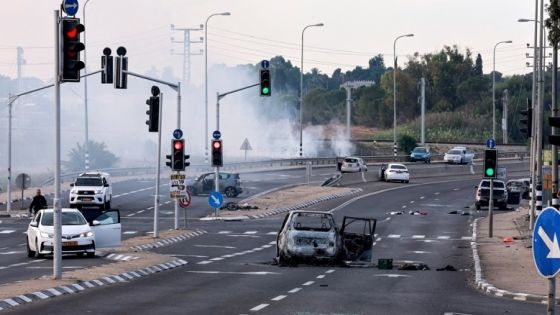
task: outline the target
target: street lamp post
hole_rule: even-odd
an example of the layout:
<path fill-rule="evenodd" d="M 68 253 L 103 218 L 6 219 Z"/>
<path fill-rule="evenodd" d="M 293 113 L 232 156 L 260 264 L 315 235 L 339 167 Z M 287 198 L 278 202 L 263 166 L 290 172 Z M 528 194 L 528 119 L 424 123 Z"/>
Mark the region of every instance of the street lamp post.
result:
<path fill-rule="evenodd" d="M 393 136 L 394 142 L 393 144 L 394 158 L 396 158 L 397 152 L 396 125 L 397 125 L 396 120 L 397 122 L 396 115 L 396 82 L 397 62 L 396 47 L 396 43 L 399 38 L 406 37 L 412 37 L 415 35 L 413 34 L 404 34 L 406 35 L 401 35 L 395 38 L 394 43 L 394 61 L 393 82 L 393 90 L 394 94 L 393 98 L 393 111 L 394 117 Z"/>
<path fill-rule="evenodd" d="M 85 116 L 85 142 L 84 146 L 85 154 L 84 156 L 85 160 L 85 170 L 89 170 L 89 136 L 88 131 L 89 133 L 88 116 L 88 97 L 87 80 L 87 76 L 84 79 L 84 94 Z M 87 0 L 84 5 L 83 12 L 83 25 L 86 26 L 86 6 L 90 0 Z M 84 50 L 84 62 L 86 65 L 83 72 L 87 75 L 87 54 Z M 84 45 L 86 45 L 86 33 L 88 32 L 83 32 L 84 40 Z"/>
<path fill-rule="evenodd" d="M 229 16 L 231 12 L 223 12 L 219 13 L 212 14 L 206 19 L 204 28 L 205 32 L 204 43 L 205 41 L 205 50 L 204 48 L 205 54 L 205 163 L 209 162 L 208 161 L 208 136 L 209 132 L 208 127 L 208 74 L 207 67 L 208 55 L 207 51 L 208 51 L 207 45 L 208 41 L 207 32 L 207 27 L 209 19 L 214 16 L 220 15 L 225 16 Z"/>
<path fill-rule="evenodd" d="M 495 133 L 495 124 L 496 126 L 495 115 L 496 108 L 495 99 L 495 57 L 496 49 L 499 44 L 506 43 L 513 43 L 511 42 L 513 41 L 510 40 L 506 41 L 501 41 L 495 44 L 493 51 L 493 76 L 492 95 L 493 99 L 492 120 L 492 137 L 495 141 L 496 138 Z"/>
<path fill-rule="evenodd" d="M 300 96 L 299 94 L 300 102 L 299 114 L 300 136 L 300 141 L 299 156 L 302 157 L 303 153 L 302 149 L 303 139 L 302 135 L 303 129 L 303 72 L 303 60 L 304 38 L 304 33 L 307 28 L 312 27 L 321 27 L 325 25 L 322 23 L 319 23 L 315 24 L 308 25 L 302 30 L 301 43 L 301 54 L 300 81 Z"/>

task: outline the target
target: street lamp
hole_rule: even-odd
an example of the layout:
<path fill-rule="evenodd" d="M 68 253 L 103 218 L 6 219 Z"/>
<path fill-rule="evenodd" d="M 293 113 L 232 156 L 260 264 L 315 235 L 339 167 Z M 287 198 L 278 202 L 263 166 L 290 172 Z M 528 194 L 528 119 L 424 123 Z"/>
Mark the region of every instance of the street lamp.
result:
<path fill-rule="evenodd" d="M 393 149 L 394 153 L 394 157 L 396 157 L 397 153 L 397 149 L 396 128 L 396 80 L 397 62 L 396 47 L 396 43 L 399 38 L 406 37 L 412 37 L 415 35 L 413 34 L 404 34 L 406 35 L 401 35 L 397 37 L 394 41 L 394 65 L 393 78 L 394 104 L 393 108 L 394 114 L 393 112 L 394 124 L 393 128 L 394 138 L 394 144 Z"/>
<path fill-rule="evenodd" d="M 495 57 L 496 49 L 499 44 L 506 43 L 513 43 L 511 42 L 513 41 L 510 40 L 506 41 L 501 41 L 495 44 L 493 52 L 493 77 L 492 94 L 493 100 L 492 121 L 492 137 L 495 141 L 496 138 L 495 133 L 495 111 L 496 107 L 495 100 Z"/>
<path fill-rule="evenodd" d="M 300 141 L 299 156 L 302 157 L 302 143 L 303 119 L 302 120 L 303 114 L 302 115 L 303 109 L 303 59 L 304 37 L 304 33 L 307 28 L 312 27 L 321 27 L 325 25 L 322 23 L 316 23 L 318 24 L 314 24 L 308 25 L 303 28 L 302 32 L 301 41 L 301 56 L 300 79 L 300 104 L 299 113 L 300 135 Z"/>
<path fill-rule="evenodd" d="M 208 57 L 207 50 L 208 52 L 207 45 L 208 40 L 207 33 L 207 28 L 208 22 L 211 17 L 219 15 L 223 16 L 227 16 L 231 15 L 230 12 L 224 12 L 212 14 L 206 19 L 204 28 L 205 32 L 205 39 L 204 37 L 205 45 L 205 101 L 205 163 L 208 163 L 208 136 L 209 132 L 208 127 L 208 81 L 207 60 L 207 55 Z"/>
<path fill-rule="evenodd" d="M 85 164 L 84 166 L 85 170 L 89 170 L 89 136 L 88 132 L 89 128 L 88 121 L 88 103 L 87 76 L 84 76 L 84 95 L 85 117 L 85 141 L 84 148 L 85 154 L 84 156 L 85 160 Z M 87 0 L 84 5 L 83 12 L 83 22 L 84 28 L 86 25 L 86 7 L 90 0 Z M 86 66 L 84 69 L 84 74 L 87 75 L 87 52 L 84 50 L 84 63 Z M 84 41 L 84 45 L 86 45 L 86 36 L 87 32 L 83 32 Z"/>

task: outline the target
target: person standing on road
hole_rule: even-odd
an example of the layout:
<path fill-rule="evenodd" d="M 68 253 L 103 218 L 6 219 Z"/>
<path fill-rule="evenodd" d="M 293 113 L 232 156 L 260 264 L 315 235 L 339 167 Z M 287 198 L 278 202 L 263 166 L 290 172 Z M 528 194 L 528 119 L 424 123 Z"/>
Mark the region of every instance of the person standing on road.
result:
<path fill-rule="evenodd" d="M 29 208 L 29 211 L 30 215 L 35 215 L 39 210 L 44 209 L 47 207 L 47 202 L 46 198 L 42 195 L 41 194 L 41 190 L 37 188 L 36 196 L 34 196 Z"/>

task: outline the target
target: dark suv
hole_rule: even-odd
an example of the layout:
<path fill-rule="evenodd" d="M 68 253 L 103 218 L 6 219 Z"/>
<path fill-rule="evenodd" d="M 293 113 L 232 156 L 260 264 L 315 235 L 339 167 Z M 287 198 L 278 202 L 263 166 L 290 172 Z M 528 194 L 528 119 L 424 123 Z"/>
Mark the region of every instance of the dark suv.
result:
<path fill-rule="evenodd" d="M 505 210 L 507 209 L 508 194 L 505 183 L 501 180 L 493 180 L 493 197 L 494 205 L 498 206 L 500 209 Z M 475 199 L 475 206 L 477 210 L 480 210 L 481 206 L 488 206 L 489 202 L 490 188 L 490 179 L 483 179 L 478 186 L 476 186 L 477 189 Z"/>
<path fill-rule="evenodd" d="M 193 195 L 204 194 L 209 194 L 215 190 L 215 173 L 205 173 L 187 181 L 187 188 Z M 219 188 L 220 192 L 224 193 L 228 197 L 236 197 L 243 192 L 240 183 L 240 178 L 238 173 L 231 173 L 221 172 L 219 175 Z"/>

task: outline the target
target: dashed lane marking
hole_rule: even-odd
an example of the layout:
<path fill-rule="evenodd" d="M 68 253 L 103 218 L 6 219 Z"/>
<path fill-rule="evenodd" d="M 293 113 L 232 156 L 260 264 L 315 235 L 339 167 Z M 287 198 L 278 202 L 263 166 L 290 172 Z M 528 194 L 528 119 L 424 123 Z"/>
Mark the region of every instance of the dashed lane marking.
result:
<path fill-rule="evenodd" d="M 334 272 L 336 270 L 333 269 L 331 269 L 325 272 L 325 273 L 329 274 Z"/>
<path fill-rule="evenodd" d="M 424 199 L 425 197 L 426 196 L 421 196 L 420 199 Z"/>
<path fill-rule="evenodd" d="M 438 236 L 437 239 L 450 239 L 450 236 Z"/>
<path fill-rule="evenodd" d="M 231 246 L 217 245 L 192 245 L 195 247 L 212 248 L 222 248 L 231 249 L 235 249 L 236 247 Z"/>
<path fill-rule="evenodd" d="M 399 238 L 402 236 L 400 235 L 394 234 L 390 234 L 386 237 L 389 238 Z"/>
<path fill-rule="evenodd" d="M 16 230 L 2 230 L 1 229 L 0 234 L 8 234 L 16 232 Z"/>
<path fill-rule="evenodd" d="M 128 215 L 126 216 L 129 217 L 136 215 L 136 213 L 133 213 Z"/>
<path fill-rule="evenodd" d="M 136 234 L 139 232 L 137 231 L 127 231 L 123 232 L 123 234 Z"/>
<path fill-rule="evenodd" d="M 414 235 L 413 234 L 412 239 L 424 239 L 425 237 L 425 235 Z"/>
<path fill-rule="evenodd" d="M 268 304 L 261 304 L 249 310 L 252 311 L 259 311 L 267 307 L 268 306 L 270 305 Z"/>
<path fill-rule="evenodd" d="M 298 291 L 302 290 L 302 288 L 295 288 L 289 291 L 287 292 L 289 293 L 293 293 L 291 294 L 295 293 L 300 292 Z"/>
<path fill-rule="evenodd" d="M 268 232 L 267 235 L 276 235 L 279 233 L 277 232 Z"/>
<path fill-rule="evenodd" d="M 271 299 L 273 301 L 279 301 L 287 297 L 286 295 L 280 295 L 276 297 Z"/>
<path fill-rule="evenodd" d="M 259 231 L 247 231 L 242 234 L 255 234 Z"/>
<path fill-rule="evenodd" d="M 463 240 L 472 240 L 472 236 L 464 236 L 460 238 Z"/>
<path fill-rule="evenodd" d="M 322 279 L 326 276 L 324 275 L 319 275 L 315 278 L 320 279 Z"/>
<path fill-rule="evenodd" d="M 313 281 L 308 281 L 303 284 L 301 285 L 305 286 L 309 286 L 313 284 L 315 282 Z"/>
<path fill-rule="evenodd" d="M 232 231 L 219 231 L 218 234 L 228 234 L 232 233 Z"/>

